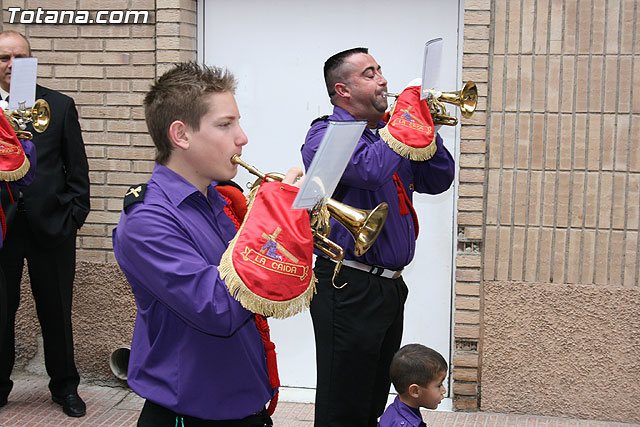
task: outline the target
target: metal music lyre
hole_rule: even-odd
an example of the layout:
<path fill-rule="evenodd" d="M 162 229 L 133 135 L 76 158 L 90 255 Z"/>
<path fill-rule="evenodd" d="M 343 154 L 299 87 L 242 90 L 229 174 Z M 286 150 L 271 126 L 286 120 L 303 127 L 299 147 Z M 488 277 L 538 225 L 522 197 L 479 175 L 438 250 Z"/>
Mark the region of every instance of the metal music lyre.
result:
<path fill-rule="evenodd" d="M 25 107 L 22 102 L 17 110 L 4 110 L 4 114 L 14 130 L 18 139 L 32 139 L 33 136 L 31 132 L 25 131 L 27 123 L 32 123 L 34 130 L 39 133 L 44 132 L 48 127 L 50 120 L 50 108 L 48 103 L 43 99 L 37 99 L 32 107 Z"/>

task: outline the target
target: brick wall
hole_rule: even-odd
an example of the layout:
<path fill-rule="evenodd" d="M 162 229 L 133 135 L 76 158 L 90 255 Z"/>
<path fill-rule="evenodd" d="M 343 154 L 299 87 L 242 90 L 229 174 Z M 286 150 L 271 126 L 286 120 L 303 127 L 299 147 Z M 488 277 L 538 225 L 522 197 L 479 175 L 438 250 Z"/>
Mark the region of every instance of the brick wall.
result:
<path fill-rule="evenodd" d="M 546 283 L 603 285 L 628 288 L 632 294 L 638 290 L 640 267 L 638 229 L 640 213 L 640 156 L 634 143 L 640 124 L 640 97 L 634 97 L 632 87 L 638 83 L 638 2 L 633 0 L 594 1 L 589 0 L 541 1 L 470 0 L 465 2 L 463 79 L 477 81 L 480 95 L 479 107 L 472 119 L 462 121 L 458 213 L 458 253 L 456 260 L 453 378 L 454 407 L 461 410 L 478 408 L 483 367 L 497 362 L 486 357 L 505 357 L 505 353 L 483 350 L 486 320 L 501 313 L 485 313 L 485 306 L 496 301 L 485 301 L 484 285 L 512 281 L 541 286 Z M 616 332 L 624 337 L 631 325 L 621 325 Z M 509 343 L 497 340 L 490 343 L 509 348 Z M 573 288 L 566 287 L 567 296 L 573 294 Z M 504 380 L 504 387 L 515 386 Z M 622 313 L 631 307 L 620 307 Z"/>
<path fill-rule="evenodd" d="M 146 128 L 142 103 L 144 95 L 154 78 L 165 70 L 173 62 L 196 59 L 196 0 L 109 0 L 105 1 L 85 0 L 51 0 L 45 3 L 29 0 L 4 0 L 2 4 L 4 29 L 18 30 L 29 38 L 34 56 L 38 58 L 38 82 L 71 96 L 77 105 L 90 168 L 91 192 L 91 212 L 79 234 L 77 256 L 80 261 L 101 262 L 114 261 L 112 250 L 111 233 L 119 218 L 123 196 L 129 185 L 147 180 L 153 167 L 154 149 Z M 97 10 L 116 11 L 139 10 L 149 12 L 147 24 L 61 24 L 9 24 L 11 6 L 28 11 L 37 11 L 38 7 L 48 11 L 58 10 L 89 11 L 94 14 Z"/>
<path fill-rule="evenodd" d="M 455 282 L 454 317 L 453 377 L 452 394 L 455 408 L 459 410 L 476 410 L 478 406 L 477 398 L 479 357 L 480 321 L 481 256 L 483 233 L 483 202 L 485 177 L 486 149 L 487 99 L 489 77 L 488 62 L 490 46 L 491 0 L 465 0 L 463 47 L 463 81 L 473 80 L 478 87 L 479 99 L 476 111 L 471 119 L 462 119 L 459 163 L 458 214 L 458 233 Z"/>
<path fill-rule="evenodd" d="M 510 411 L 638 422 L 638 412 L 628 411 L 629 400 L 640 397 L 637 331 L 639 327 L 640 267 L 638 229 L 640 218 L 640 156 L 637 145 L 640 128 L 640 99 L 633 90 L 640 80 L 638 22 L 640 7 L 637 0 L 524 0 L 518 1 L 492 0 L 491 5 L 491 34 L 488 61 L 489 75 L 484 202 L 484 233 L 481 243 L 482 262 L 478 306 L 480 310 L 480 409 L 492 411 Z M 462 303 L 456 297 L 456 310 Z"/>
<path fill-rule="evenodd" d="M 484 280 L 523 280 L 533 282 L 572 283 L 637 286 L 640 268 L 638 232 L 640 197 L 640 156 L 634 142 L 640 126 L 640 97 L 633 95 L 632 84 L 637 83 L 639 66 L 636 20 L 639 16 L 637 1 L 615 0 L 596 2 L 574 0 L 561 2 L 531 1 L 509 3 L 496 1 L 491 83 L 486 229 Z"/>

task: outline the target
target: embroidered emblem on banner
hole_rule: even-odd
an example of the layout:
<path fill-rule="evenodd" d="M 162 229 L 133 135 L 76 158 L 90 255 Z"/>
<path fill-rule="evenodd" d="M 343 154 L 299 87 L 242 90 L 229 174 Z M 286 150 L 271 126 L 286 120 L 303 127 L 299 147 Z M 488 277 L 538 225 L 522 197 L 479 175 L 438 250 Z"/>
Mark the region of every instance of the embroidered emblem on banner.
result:
<path fill-rule="evenodd" d="M 262 237 L 266 239 L 266 242 L 259 251 L 246 246 L 244 250 L 241 254 L 245 261 L 249 261 L 260 267 L 271 271 L 277 273 L 296 277 L 303 280 L 308 276 L 309 266 L 296 265 L 299 263 L 299 259 L 289 252 L 286 248 L 276 241 L 277 236 L 282 230 L 279 226 L 272 234 L 262 233 Z M 278 251 L 291 261 L 292 263 L 285 262 Z"/>
<path fill-rule="evenodd" d="M 395 118 L 392 122 L 392 126 L 402 126 L 406 128 L 410 129 L 414 131 L 420 132 L 430 137 L 434 136 L 433 135 L 433 127 L 427 125 L 417 117 L 411 113 L 412 105 L 404 109 L 399 110 L 403 113 L 400 117 Z"/>
<path fill-rule="evenodd" d="M 16 146 L 15 145 L 11 145 L 10 143 L 3 140 L 0 140 L 0 155 L 5 155 L 20 154 L 22 150 Z"/>

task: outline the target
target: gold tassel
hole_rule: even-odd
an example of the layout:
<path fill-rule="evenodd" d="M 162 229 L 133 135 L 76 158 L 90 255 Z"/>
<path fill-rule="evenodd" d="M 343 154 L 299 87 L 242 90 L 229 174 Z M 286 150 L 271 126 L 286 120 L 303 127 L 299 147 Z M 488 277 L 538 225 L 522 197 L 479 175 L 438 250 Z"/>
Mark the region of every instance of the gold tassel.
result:
<path fill-rule="evenodd" d="M 330 214 L 326 205 L 323 204 L 316 212 L 312 215 L 310 220 L 311 228 L 315 230 L 320 230 L 328 236 L 330 229 Z"/>

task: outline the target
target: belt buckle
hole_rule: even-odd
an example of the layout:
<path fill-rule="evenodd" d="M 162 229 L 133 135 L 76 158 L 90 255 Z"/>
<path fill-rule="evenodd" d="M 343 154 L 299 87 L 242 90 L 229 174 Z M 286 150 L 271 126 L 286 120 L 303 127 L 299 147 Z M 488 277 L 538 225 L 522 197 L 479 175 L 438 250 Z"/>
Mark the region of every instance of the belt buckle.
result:
<path fill-rule="evenodd" d="M 380 276 L 384 273 L 384 269 L 376 266 L 371 266 L 369 273 L 375 276 Z"/>

